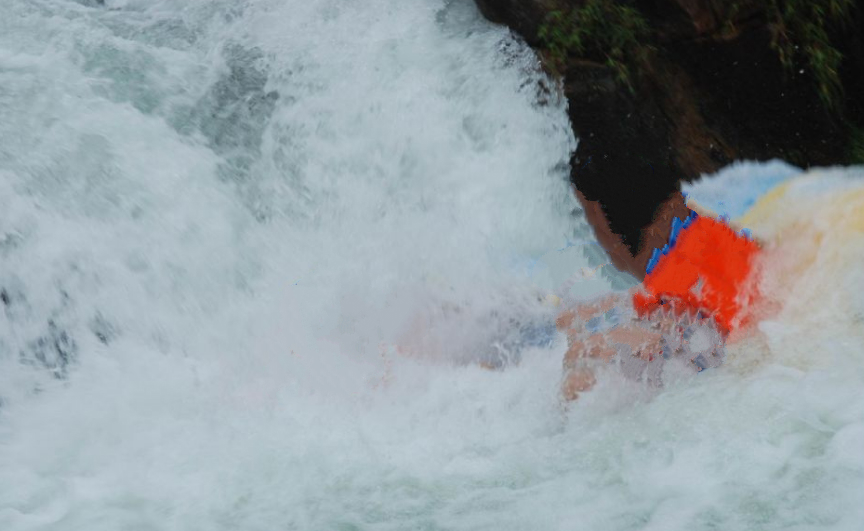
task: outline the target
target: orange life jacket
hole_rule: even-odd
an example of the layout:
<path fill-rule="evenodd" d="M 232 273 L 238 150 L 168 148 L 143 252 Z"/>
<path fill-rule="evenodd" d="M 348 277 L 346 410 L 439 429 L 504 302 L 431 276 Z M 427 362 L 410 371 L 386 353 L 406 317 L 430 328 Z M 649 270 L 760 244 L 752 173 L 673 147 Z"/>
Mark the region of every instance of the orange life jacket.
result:
<path fill-rule="evenodd" d="M 675 218 L 669 242 L 663 249 L 656 250 L 649 264 L 642 291 L 634 294 L 633 303 L 637 312 L 644 316 L 664 306 L 680 314 L 684 312 L 714 318 L 721 332 L 727 334 L 744 324 L 743 312 L 757 296 L 751 274 L 755 265 L 754 257 L 759 250 L 758 244 L 747 234 L 738 234 L 723 221 L 699 216 L 693 211 L 685 222 Z"/>

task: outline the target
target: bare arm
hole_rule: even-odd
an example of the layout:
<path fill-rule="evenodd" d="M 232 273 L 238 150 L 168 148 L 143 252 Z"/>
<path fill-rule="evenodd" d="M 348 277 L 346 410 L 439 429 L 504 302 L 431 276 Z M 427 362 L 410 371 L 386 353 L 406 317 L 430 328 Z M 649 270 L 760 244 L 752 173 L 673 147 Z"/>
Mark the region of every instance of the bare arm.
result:
<path fill-rule="evenodd" d="M 620 235 L 613 233 L 608 220 L 599 201 L 588 200 L 583 194 L 574 188 L 574 192 L 582 205 L 587 220 L 594 230 L 595 235 L 598 241 L 610 257 L 613 264 L 617 269 L 631 274 L 640 281 L 644 279 L 646 267 L 655 248 L 662 248 L 667 242 L 671 232 L 672 220 L 675 216 L 684 221 L 689 215 L 691 210 L 687 207 L 683 194 L 676 192 L 658 207 L 652 222 L 642 229 L 641 244 L 638 252 L 635 256 L 631 254 Z"/>
<path fill-rule="evenodd" d="M 577 326 L 599 315 L 610 311 L 615 305 L 620 303 L 624 297 L 632 296 L 632 289 L 625 294 L 617 293 L 612 293 L 603 297 L 598 300 L 571 308 L 561 313 L 556 320 L 556 325 L 559 330 L 563 330 Z"/>

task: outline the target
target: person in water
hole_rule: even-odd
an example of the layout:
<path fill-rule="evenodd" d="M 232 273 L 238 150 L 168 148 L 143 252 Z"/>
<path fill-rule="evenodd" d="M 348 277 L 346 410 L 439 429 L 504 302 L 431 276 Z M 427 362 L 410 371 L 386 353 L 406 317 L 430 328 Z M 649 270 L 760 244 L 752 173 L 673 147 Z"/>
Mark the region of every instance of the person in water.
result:
<path fill-rule="evenodd" d="M 684 334 L 685 324 L 702 323 L 714 330 L 715 354 L 727 339 L 748 322 L 748 311 L 757 296 L 754 272 L 760 245 L 745 232 L 736 231 L 724 220 L 689 208 L 682 192 L 675 192 L 657 208 L 653 221 L 642 230 L 642 244 L 637 253 L 631 253 L 620 236 L 614 233 L 600 202 L 588 200 L 579 190 L 574 190 L 599 243 L 607 253 L 615 267 L 634 276 L 641 284 L 624 295 L 614 294 L 592 303 L 565 310 L 557 318 L 557 327 L 568 334 L 568 350 L 565 356 L 562 392 L 565 399 L 572 400 L 595 384 L 593 364 L 628 355 L 647 364 L 665 353 L 669 346 L 665 338 Z M 617 323 L 609 330 L 591 333 L 585 329 L 588 323 L 622 305 L 629 307 L 636 318 L 627 324 Z M 720 363 L 700 356 L 691 360 L 697 371 Z"/>

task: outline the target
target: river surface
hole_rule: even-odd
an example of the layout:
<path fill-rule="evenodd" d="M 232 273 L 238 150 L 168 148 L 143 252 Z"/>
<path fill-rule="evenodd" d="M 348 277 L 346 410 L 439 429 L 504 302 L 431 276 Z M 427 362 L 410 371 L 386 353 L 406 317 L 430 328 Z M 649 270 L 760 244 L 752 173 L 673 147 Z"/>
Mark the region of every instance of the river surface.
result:
<path fill-rule="evenodd" d="M 817 297 L 823 284 L 846 297 L 864 289 L 859 252 L 832 261 L 831 282 L 814 274 L 797 286 L 820 304 L 815 322 L 792 310 L 759 324 L 763 339 L 729 351 L 726 365 L 656 389 L 604 372 L 595 390 L 567 408 L 558 399 L 564 337 L 544 335 L 556 312 L 547 294 L 580 299 L 629 285 L 605 264 L 568 188 L 568 158 L 575 145 L 563 102 L 531 51 L 502 28 L 486 23 L 469 0 L 105 0 L 2 0 L 0 8 L 0 525 L 2 531 L 337 530 L 861 530 L 864 517 L 864 340 L 858 332 L 864 320 L 832 297 Z M 748 187 L 747 175 L 789 173 L 774 166 L 744 165 L 727 172 L 728 186 Z"/>

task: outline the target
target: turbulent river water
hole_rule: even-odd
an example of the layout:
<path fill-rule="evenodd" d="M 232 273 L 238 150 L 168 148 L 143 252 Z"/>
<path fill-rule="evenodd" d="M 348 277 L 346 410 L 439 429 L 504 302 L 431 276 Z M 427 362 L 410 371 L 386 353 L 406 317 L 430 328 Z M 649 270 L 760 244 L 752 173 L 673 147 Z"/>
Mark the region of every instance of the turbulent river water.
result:
<path fill-rule="evenodd" d="M 282 530 L 449 529 L 539 530 L 862 529 L 864 509 L 864 393 L 862 312 L 834 296 L 818 298 L 824 285 L 848 297 L 864 288 L 858 252 L 839 255 L 826 278 L 813 273 L 796 287 L 821 306 L 812 321 L 801 308 L 760 324 L 762 339 L 730 351 L 725 366 L 655 389 L 604 373 L 596 389 L 568 408 L 558 396 L 564 340 L 536 340 L 555 315 L 543 298 L 564 282 L 574 298 L 624 286 L 592 244 L 567 182 L 569 153 L 575 146 L 563 103 L 530 50 L 502 29 L 483 21 L 470 0 L 105 0 L 3 0 L 0 7 L 0 518 L 1 530 Z M 740 187 L 765 167 L 741 166 L 726 180 Z M 483 369 L 490 359 L 505 370 Z"/>

